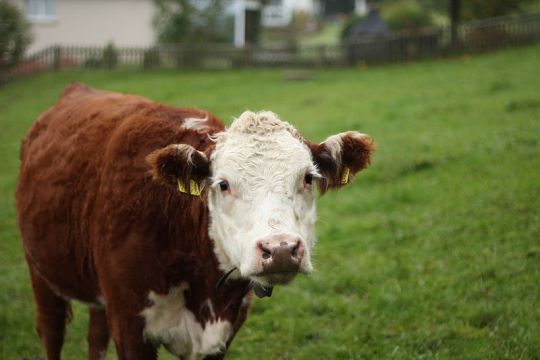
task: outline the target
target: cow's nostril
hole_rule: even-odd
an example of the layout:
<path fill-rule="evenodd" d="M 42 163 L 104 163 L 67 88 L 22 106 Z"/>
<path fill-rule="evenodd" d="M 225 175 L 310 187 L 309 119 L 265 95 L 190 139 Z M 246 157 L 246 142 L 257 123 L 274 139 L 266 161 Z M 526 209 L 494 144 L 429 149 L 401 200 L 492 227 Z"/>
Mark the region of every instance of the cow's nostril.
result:
<path fill-rule="evenodd" d="M 272 254 L 273 252 L 271 247 L 268 242 L 264 243 L 260 242 L 259 244 L 259 248 L 261 251 L 261 257 L 266 260 L 272 258 Z"/>
<path fill-rule="evenodd" d="M 301 241 L 299 240 L 297 240 L 295 245 L 291 248 L 291 256 L 298 261 L 301 261 L 303 257 L 304 253 L 304 247 Z"/>
<path fill-rule="evenodd" d="M 299 240 L 291 249 L 291 254 L 294 258 L 295 257 L 297 256 L 300 243 Z"/>
<path fill-rule="evenodd" d="M 280 242 L 280 246 L 283 247 L 285 247 L 289 244 L 285 241 L 281 241 L 283 242 Z"/>

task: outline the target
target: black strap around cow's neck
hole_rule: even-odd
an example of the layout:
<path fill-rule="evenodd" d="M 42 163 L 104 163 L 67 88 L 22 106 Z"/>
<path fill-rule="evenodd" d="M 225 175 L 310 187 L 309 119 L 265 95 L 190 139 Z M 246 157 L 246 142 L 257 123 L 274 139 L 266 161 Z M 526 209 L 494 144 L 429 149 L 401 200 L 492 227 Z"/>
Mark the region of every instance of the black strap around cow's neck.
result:
<path fill-rule="evenodd" d="M 252 285 L 252 289 L 253 289 L 256 296 L 260 298 L 269 297 L 271 297 L 273 291 L 273 287 L 271 286 L 266 287 L 258 283 L 256 283 Z M 237 267 L 234 267 L 222 275 L 219 279 L 216 284 L 216 289 L 219 289 L 225 282 L 228 277 L 236 270 L 237 270 Z"/>

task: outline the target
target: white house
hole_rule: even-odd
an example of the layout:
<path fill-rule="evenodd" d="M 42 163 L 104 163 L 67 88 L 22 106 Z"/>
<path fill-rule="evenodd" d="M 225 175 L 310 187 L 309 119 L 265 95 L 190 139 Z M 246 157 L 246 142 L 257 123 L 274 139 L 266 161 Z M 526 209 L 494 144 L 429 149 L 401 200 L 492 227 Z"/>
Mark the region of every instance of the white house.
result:
<path fill-rule="evenodd" d="M 154 6 L 152 0 L 9 0 L 22 8 L 32 26 L 32 31 L 34 38 L 29 50 L 30 53 L 54 44 L 101 46 L 111 41 L 118 45 L 127 46 L 149 46 L 154 42 L 156 37 L 152 24 L 154 13 Z"/>
<path fill-rule="evenodd" d="M 75 45 L 102 46 L 109 42 L 122 46 L 151 46 L 157 38 L 152 22 L 155 12 L 153 0 L 8 0 L 20 7 L 31 24 L 34 40 L 30 47 L 29 52 L 33 52 L 54 44 Z M 232 0 L 226 13 L 234 15 L 235 20 L 234 37 L 234 44 L 240 47 L 246 45 L 246 26 L 250 19 L 251 12 L 261 10 L 262 14 L 261 22 L 264 27 L 280 27 L 288 25 L 292 20 L 294 12 L 299 10 L 314 14 L 318 11 L 319 0 L 268 0 L 263 8 L 261 0 Z"/>
<path fill-rule="evenodd" d="M 266 27 L 280 27 L 287 26 L 291 21 L 295 11 L 302 11 L 314 15 L 318 13 L 320 6 L 318 1 L 314 0 L 268 0 L 262 11 L 262 25 Z"/>

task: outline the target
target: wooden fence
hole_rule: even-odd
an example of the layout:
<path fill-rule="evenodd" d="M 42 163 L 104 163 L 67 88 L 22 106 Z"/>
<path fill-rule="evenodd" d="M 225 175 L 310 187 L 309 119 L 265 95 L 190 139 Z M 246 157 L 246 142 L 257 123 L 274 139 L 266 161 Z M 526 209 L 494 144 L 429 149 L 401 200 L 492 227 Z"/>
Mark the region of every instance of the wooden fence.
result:
<path fill-rule="evenodd" d="M 183 68 L 220 69 L 258 67 L 293 67 L 362 66 L 368 64 L 372 65 L 459 54 L 489 51 L 505 47 L 533 43 L 540 40 L 540 13 L 479 20 L 463 24 L 459 27 L 457 39 L 452 39 L 450 28 L 428 29 L 413 33 L 402 33 L 384 37 L 349 41 L 336 45 L 330 45 L 306 47 L 294 46 L 277 46 L 236 48 L 220 44 L 187 44 L 159 45 L 151 48 L 68 46 L 63 45 L 51 46 L 28 57 L 21 63 L 8 71 L 0 72 L 0 83 L 21 76 L 47 70 L 76 69 L 112 69 L 121 68 L 144 69 L 172 69 Z"/>

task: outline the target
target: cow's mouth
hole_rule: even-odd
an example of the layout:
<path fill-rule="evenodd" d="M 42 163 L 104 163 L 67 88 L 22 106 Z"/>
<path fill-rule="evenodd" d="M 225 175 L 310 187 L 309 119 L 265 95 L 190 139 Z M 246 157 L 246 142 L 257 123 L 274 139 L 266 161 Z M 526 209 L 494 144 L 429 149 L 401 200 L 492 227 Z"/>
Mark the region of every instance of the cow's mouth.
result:
<path fill-rule="evenodd" d="M 272 295 L 273 287 L 276 285 L 286 284 L 293 280 L 296 275 L 299 271 L 288 271 L 290 272 L 270 273 L 263 273 L 255 275 L 250 277 L 252 289 L 259 298 L 265 297 L 269 297 Z M 226 281 L 229 276 L 239 268 L 234 267 L 223 274 L 216 284 L 216 288 L 220 288 Z"/>
<path fill-rule="evenodd" d="M 297 275 L 298 271 L 291 271 L 287 272 L 261 273 L 251 277 L 255 282 L 259 283 L 264 286 L 268 286 L 283 285 L 288 283 L 292 281 L 296 275 Z"/>
<path fill-rule="evenodd" d="M 253 281 L 253 285 L 252 286 L 255 293 L 259 298 L 265 297 L 269 297 L 272 295 L 273 287 L 276 285 L 281 285 L 289 283 L 295 277 L 298 272 L 287 272 L 277 273 L 261 274 L 252 277 Z"/>

